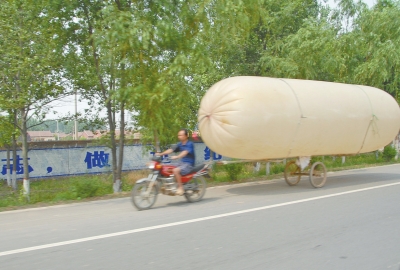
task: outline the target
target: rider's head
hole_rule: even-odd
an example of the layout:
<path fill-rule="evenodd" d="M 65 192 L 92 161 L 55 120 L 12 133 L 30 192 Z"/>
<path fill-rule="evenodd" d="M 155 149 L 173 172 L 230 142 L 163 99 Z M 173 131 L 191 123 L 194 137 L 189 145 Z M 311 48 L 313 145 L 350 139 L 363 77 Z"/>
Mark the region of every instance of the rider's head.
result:
<path fill-rule="evenodd" d="M 181 129 L 180 131 L 179 129 L 178 135 L 178 139 L 182 142 L 186 141 L 187 139 L 188 141 L 188 130 L 186 129 Z"/>

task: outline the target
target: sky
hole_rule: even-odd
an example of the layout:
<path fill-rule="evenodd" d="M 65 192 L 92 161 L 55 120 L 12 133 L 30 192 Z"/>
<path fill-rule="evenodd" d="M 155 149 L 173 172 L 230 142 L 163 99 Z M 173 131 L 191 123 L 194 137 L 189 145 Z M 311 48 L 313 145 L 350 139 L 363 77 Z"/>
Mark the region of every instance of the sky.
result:
<path fill-rule="evenodd" d="M 54 102 L 52 105 L 53 108 L 52 111 L 57 111 L 59 116 L 60 115 L 73 114 L 75 113 L 75 96 L 71 96 L 62 100 Z M 77 111 L 83 114 L 85 109 L 91 108 L 90 107 L 86 101 L 79 101 L 78 99 L 77 106 Z M 375 3 L 376 5 L 376 0 L 361 0 L 364 2 L 370 7 L 372 7 Z M 333 7 L 336 7 L 337 5 L 338 0 L 328 0 L 328 4 Z M 49 114 L 49 118 L 58 118 L 56 114 Z M 106 109 L 102 110 L 101 116 L 105 116 L 106 114 Z M 79 100 L 79 95 L 78 98 Z"/>
<path fill-rule="evenodd" d="M 71 114 L 75 114 L 75 96 L 71 96 L 65 98 L 61 100 L 56 101 L 51 104 L 52 108 L 52 111 L 56 111 L 59 113 L 57 114 L 49 114 L 49 118 L 55 118 L 67 115 L 68 113 Z M 84 109 L 89 109 L 90 107 L 87 102 L 88 101 L 79 101 L 79 96 L 78 94 L 77 107 L 77 112 L 84 113 Z M 104 110 L 104 114 L 105 116 L 105 112 Z"/>
<path fill-rule="evenodd" d="M 375 0 L 363 0 L 361 1 L 365 3 L 370 7 L 371 7 L 376 4 L 377 1 Z M 337 0 L 328 0 L 328 2 L 327 2 L 330 6 L 335 7 L 337 6 L 337 2 L 340 2 Z"/>

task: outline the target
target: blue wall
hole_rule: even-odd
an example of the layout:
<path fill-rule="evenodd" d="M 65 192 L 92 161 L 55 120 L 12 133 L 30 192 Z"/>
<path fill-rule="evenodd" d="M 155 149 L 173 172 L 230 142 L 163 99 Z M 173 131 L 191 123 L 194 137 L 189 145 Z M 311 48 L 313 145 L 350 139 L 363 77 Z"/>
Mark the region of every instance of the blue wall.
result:
<path fill-rule="evenodd" d="M 31 178 L 38 178 L 73 175 L 101 173 L 110 172 L 112 162 L 111 151 L 108 147 L 100 146 L 94 147 L 55 148 L 41 149 L 34 149 L 29 151 L 28 155 L 29 169 Z M 145 146 L 139 145 L 130 145 L 124 147 L 124 154 L 123 171 L 138 170 L 146 168 L 146 164 L 149 160 L 153 153 L 147 150 Z M 204 143 L 195 143 L 196 163 L 201 163 L 210 159 L 210 152 Z M 0 151 L 0 178 L 6 179 L 6 150 Z M 18 159 L 15 163 L 17 168 L 17 178 L 21 179 L 23 174 L 22 155 L 21 151 L 17 151 Z M 217 160 L 223 158 L 219 155 L 214 153 L 214 159 Z M 165 157 L 165 161 L 168 161 L 168 157 Z M 11 164 L 15 164 L 11 159 Z"/>

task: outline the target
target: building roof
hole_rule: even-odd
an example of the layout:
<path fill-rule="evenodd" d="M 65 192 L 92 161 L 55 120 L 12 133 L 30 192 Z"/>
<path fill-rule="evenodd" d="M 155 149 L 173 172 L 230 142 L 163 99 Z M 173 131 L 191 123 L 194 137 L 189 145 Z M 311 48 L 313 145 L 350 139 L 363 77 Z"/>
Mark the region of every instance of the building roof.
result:
<path fill-rule="evenodd" d="M 108 130 L 97 130 L 93 132 L 96 139 L 97 138 L 101 137 L 110 133 L 110 131 Z M 134 133 L 133 131 L 125 130 L 124 133 L 126 137 L 133 136 L 138 138 L 140 137 L 140 133 Z M 115 131 L 115 136 L 118 137 L 119 137 L 121 132 L 119 131 L 121 130 L 117 129 Z"/>
<path fill-rule="evenodd" d="M 94 136 L 93 132 L 89 130 L 86 130 L 82 132 L 78 132 L 78 137 L 93 138 L 94 138 Z"/>
<path fill-rule="evenodd" d="M 67 134 L 63 132 L 59 132 L 58 134 L 57 132 L 53 134 L 60 137 L 60 138 L 64 138 L 68 136 L 71 136 L 72 138 L 72 134 L 70 133 Z"/>
<path fill-rule="evenodd" d="M 27 131 L 28 135 L 32 138 L 33 137 L 54 137 L 54 134 L 49 131 Z"/>

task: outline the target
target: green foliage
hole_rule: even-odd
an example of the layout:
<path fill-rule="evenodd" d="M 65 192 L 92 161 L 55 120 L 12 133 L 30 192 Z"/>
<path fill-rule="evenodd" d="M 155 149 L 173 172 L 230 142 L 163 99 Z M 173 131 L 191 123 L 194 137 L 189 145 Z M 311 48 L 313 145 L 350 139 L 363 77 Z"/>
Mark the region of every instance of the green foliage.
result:
<path fill-rule="evenodd" d="M 72 190 L 76 195 L 77 198 L 86 198 L 95 196 L 100 187 L 98 182 L 90 180 L 77 180 L 73 185 Z"/>
<path fill-rule="evenodd" d="M 17 135 L 19 134 L 19 133 L 11 122 L 10 117 L 7 117 L 0 115 L 0 147 L 9 146 L 11 145 L 13 133 Z"/>
<path fill-rule="evenodd" d="M 24 173 L 23 177 L 29 180 L 27 134 L 28 128 L 27 124 L 29 117 L 35 116 L 40 122 L 44 120 L 51 107 L 51 102 L 68 94 L 70 87 L 66 87 L 63 66 L 63 50 L 60 46 L 59 34 L 54 31 L 55 25 L 63 23 L 53 17 L 49 16 L 47 2 L 42 0 L 34 1 L 20 1 L 10 0 L 1 2 L 0 9 L 0 90 L 0 110 L 10 116 L 15 116 L 15 121 L 11 121 L 15 129 L 19 129 L 21 136 Z"/>
<path fill-rule="evenodd" d="M 0 78 L 0 87 L 2 90 L 0 94 L 5 101 L 0 103 L 0 108 L 7 110 L 13 109 L 31 111 L 35 115 L 42 120 L 49 108 L 48 103 L 68 91 L 62 85 L 61 65 L 62 57 L 57 49 L 59 44 L 59 40 L 53 30 L 54 25 L 58 22 L 49 17 L 45 9 L 46 2 L 42 1 L 4 1 L 0 7 L 0 27 L 2 30 L 0 42 Z"/>
<path fill-rule="evenodd" d="M 273 176 L 273 174 L 278 174 L 283 173 L 285 168 L 285 164 L 281 163 L 275 163 L 277 164 L 272 164 L 274 165 L 270 167 L 270 172 Z"/>
<path fill-rule="evenodd" d="M 115 77 L 120 77 L 126 82 L 126 86 L 117 87 L 115 94 L 115 99 L 126 101 L 127 108 L 134 108 L 138 113 L 134 119 L 145 138 L 154 138 L 154 130 L 158 132 L 158 139 L 163 145 L 175 140 L 177 130 L 182 127 L 192 129 L 196 126 L 199 101 L 203 92 L 194 91 L 193 86 L 197 77 L 193 74 L 205 74 L 217 64 L 213 59 L 223 48 L 227 48 L 233 40 L 239 40 L 247 35 L 247 29 L 257 20 L 261 9 L 257 7 L 260 1 L 186 1 L 174 2 L 162 0 L 155 2 L 148 2 L 138 1 L 122 7 L 118 5 L 106 5 L 101 10 L 100 30 L 93 36 L 99 46 L 110 49 L 103 50 L 103 58 L 108 61 L 112 60 L 115 64 L 124 65 L 124 74 L 119 68 L 111 69 L 115 72 Z"/>
<path fill-rule="evenodd" d="M 43 131 L 48 130 L 53 133 L 57 133 L 57 127 L 59 132 L 67 133 L 73 133 L 75 124 L 73 120 L 54 119 L 48 119 L 44 121 L 39 121 L 37 118 L 33 117 L 28 119 L 27 123 L 29 131 Z M 98 129 L 105 130 L 107 128 L 103 125 L 93 125 L 92 119 L 87 119 L 84 121 L 79 121 L 78 119 L 77 125 L 78 131 L 81 132 L 85 130 L 89 130 L 93 131 Z M 58 120 L 58 125 L 57 123 Z"/>
<path fill-rule="evenodd" d="M 14 193 L 10 193 L 6 195 L 4 194 L 0 194 L 3 196 L 0 196 L 0 207 L 16 206 L 20 205 L 19 200 L 18 202 L 18 198 Z"/>
<path fill-rule="evenodd" d="M 98 175 L 78 176 L 62 179 L 47 179 L 31 181 L 29 202 L 23 192 L 22 188 L 17 192 L 13 192 L 6 184 L 0 181 L 0 207 L 11 206 L 16 206 L 29 204 L 33 204 L 41 202 L 48 202 L 50 203 L 69 200 L 79 200 L 113 193 L 112 186 L 112 181 L 108 175 L 104 174 L 105 175 Z"/>
<path fill-rule="evenodd" d="M 330 81 L 374 86 L 383 89 L 392 94 L 399 102 L 400 68 L 400 47 L 395 45 L 400 42 L 400 36 L 397 31 L 400 27 L 400 1 L 380 1 L 373 7 L 369 9 L 364 3 L 347 0 L 339 2 L 338 8 L 334 10 L 321 6 L 318 11 L 319 16 L 306 16 L 298 29 L 289 35 L 283 36 L 275 50 L 264 50 L 259 62 L 262 75 L 269 76 Z"/>
<path fill-rule="evenodd" d="M 237 180 L 240 174 L 244 173 L 245 166 L 244 163 L 233 163 L 229 164 L 223 165 L 223 169 L 227 174 L 229 179 L 232 180 Z"/>
<path fill-rule="evenodd" d="M 396 156 L 397 152 L 395 148 L 391 145 L 386 145 L 388 146 L 385 146 L 383 151 L 382 156 L 386 161 L 390 161 L 391 160 Z"/>

